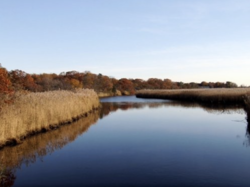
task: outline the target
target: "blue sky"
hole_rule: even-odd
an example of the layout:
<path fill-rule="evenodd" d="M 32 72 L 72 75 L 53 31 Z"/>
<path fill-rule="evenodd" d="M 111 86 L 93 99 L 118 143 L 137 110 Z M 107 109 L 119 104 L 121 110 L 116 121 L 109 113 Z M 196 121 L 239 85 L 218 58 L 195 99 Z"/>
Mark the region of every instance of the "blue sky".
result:
<path fill-rule="evenodd" d="M 0 63 L 9 70 L 20 69 L 28 73 L 57 73 L 74 70 L 82 72 L 87 71 L 99 73 L 117 78 L 138 78 L 147 79 L 151 77 L 160 78 L 168 78 L 174 81 L 192 82 L 211 81 L 232 81 L 238 84 L 250 85 L 250 0 L 244 0 L 109 0 L 10 0 L 1 0 L 0 5 Z"/>

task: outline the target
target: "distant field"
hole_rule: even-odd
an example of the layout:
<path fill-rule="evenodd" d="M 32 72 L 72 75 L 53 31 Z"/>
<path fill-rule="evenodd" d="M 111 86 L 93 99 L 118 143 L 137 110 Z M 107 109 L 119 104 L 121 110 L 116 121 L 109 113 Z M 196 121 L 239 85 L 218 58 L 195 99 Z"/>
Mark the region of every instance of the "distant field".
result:
<path fill-rule="evenodd" d="M 200 102 L 211 104 L 235 104 L 244 105 L 248 100 L 250 93 L 250 88 L 217 88 L 215 89 L 188 89 L 166 90 L 141 90 L 136 92 L 136 96 L 139 98 L 151 98 L 168 99 L 185 101 Z"/>

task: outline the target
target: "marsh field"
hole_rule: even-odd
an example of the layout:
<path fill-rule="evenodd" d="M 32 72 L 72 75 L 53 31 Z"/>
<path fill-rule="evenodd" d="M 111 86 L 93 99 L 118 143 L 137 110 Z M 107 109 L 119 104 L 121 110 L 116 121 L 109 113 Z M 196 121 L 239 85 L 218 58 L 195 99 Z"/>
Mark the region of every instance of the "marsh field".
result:
<path fill-rule="evenodd" d="M 187 89 L 165 90 L 141 90 L 137 91 L 136 96 L 140 98 L 144 98 L 167 99 L 191 102 L 195 102 L 204 103 L 212 105 L 231 105 L 229 104 L 236 105 L 242 105 L 249 104 L 250 88 L 217 88 L 215 89 Z"/>
<path fill-rule="evenodd" d="M 70 123 L 86 115 L 99 107 L 99 99 L 96 93 L 92 90 L 88 89 L 83 90 L 67 91 L 55 91 L 32 93 L 16 93 L 15 99 L 13 103 L 6 105 L 0 108 L 0 148 L 6 145 L 15 145 L 22 142 L 25 138 L 31 135 L 36 134 L 40 132 L 45 132 L 58 127 L 64 124 Z"/>
<path fill-rule="evenodd" d="M 146 99 L 133 96 L 120 96 L 100 99 L 102 107 L 72 123 L 64 125 L 58 128 L 26 138 L 22 143 L 12 147 L 8 146 L 0 149 L 1 173 L 5 173 L 2 186 L 216 186 L 250 186 L 248 171 L 250 167 L 250 129 L 247 121 L 248 114 L 242 105 L 225 105 L 221 104 L 209 105 L 207 103 L 191 102 L 163 99 Z"/>

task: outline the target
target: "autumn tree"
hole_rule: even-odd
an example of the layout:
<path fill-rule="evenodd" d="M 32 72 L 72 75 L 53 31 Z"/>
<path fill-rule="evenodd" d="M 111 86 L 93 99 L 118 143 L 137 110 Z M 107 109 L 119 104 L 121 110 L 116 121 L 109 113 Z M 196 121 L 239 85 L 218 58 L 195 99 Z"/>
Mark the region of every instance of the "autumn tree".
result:
<path fill-rule="evenodd" d="M 216 83 L 210 82 L 208 84 L 210 88 L 214 88 L 215 84 Z"/>
<path fill-rule="evenodd" d="M 108 92 L 112 91 L 113 85 L 113 84 L 109 77 L 107 76 L 102 76 L 101 84 L 101 88 L 104 92 Z"/>
<path fill-rule="evenodd" d="M 82 88 L 83 86 L 81 82 L 78 80 L 73 78 L 69 80 L 70 84 L 71 84 L 72 88 Z"/>
<path fill-rule="evenodd" d="M 221 88 L 225 87 L 225 84 L 222 82 L 216 82 L 214 85 L 215 88 Z"/>
<path fill-rule="evenodd" d="M 147 87 L 147 82 L 142 79 L 137 79 L 139 78 L 132 80 L 134 87 L 135 91 L 136 90 L 146 89 Z"/>
<path fill-rule="evenodd" d="M 1 66 L 0 69 L 0 107 L 1 109 L 1 105 L 5 102 L 9 100 L 9 97 L 12 92 L 12 87 L 11 87 L 12 85 L 10 80 L 9 79 L 7 70 Z"/>
<path fill-rule="evenodd" d="M 171 80 L 169 79 L 164 79 L 163 82 L 163 89 L 171 89 L 173 85 Z"/>
<path fill-rule="evenodd" d="M 193 82 L 192 82 L 190 83 L 189 84 L 189 88 L 198 88 L 199 87 L 197 83 Z"/>
<path fill-rule="evenodd" d="M 113 87 L 113 84 L 111 79 L 107 76 L 100 74 L 98 74 L 95 80 L 94 85 L 94 90 L 98 92 L 111 92 Z"/>
<path fill-rule="evenodd" d="M 87 71 L 87 73 L 86 71 L 82 78 L 83 87 L 86 88 L 93 88 L 93 86 L 97 77 L 96 75 L 91 73 L 92 72 Z"/>
<path fill-rule="evenodd" d="M 9 72 L 9 76 L 11 81 L 13 85 L 13 87 L 16 91 L 21 90 L 25 89 L 24 88 L 24 81 L 26 74 L 24 71 L 20 70 L 13 70 Z"/>
<path fill-rule="evenodd" d="M 147 88 L 152 89 L 162 89 L 163 87 L 163 81 L 161 79 L 153 78 L 149 78 L 147 81 L 147 83 L 149 87 Z"/>
<path fill-rule="evenodd" d="M 182 89 L 184 85 L 184 83 L 182 82 L 176 82 L 176 84 L 178 87 L 178 88 Z"/>
<path fill-rule="evenodd" d="M 12 91 L 11 86 L 11 81 L 9 79 L 7 70 L 4 68 L 0 68 L 0 93 L 7 94 L 8 94 Z"/>
<path fill-rule="evenodd" d="M 229 88 L 237 88 L 238 87 L 237 84 L 229 81 L 226 82 L 226 87 Z"/>
<path fill-rule="evenodd" d="M 45 74 L 40 74 L 36 81 L 36 85 L 37 83 L 42 90 L 43 91 L 48 91 L 61 89 L 60 86 L 62 86 L 58 80 L 56 80 L 58 76 L 55 74 L 49 74 L 43 73 Z"/>
<path fill-rule="evenodd" d="M 23 84 L 24 89 L 35 92 L 36 90 L 37 92 L 37 86 L 35 82 L 34 81 L 33 77 L 30 75 L 28 74 L 24 77 Z"/>
<path fill-rule="evenodd" d="M 207 82 L 203 81 L 199 84 L 203 87 L 207 87 L 209 84 Z"/>
<path fill-rule="evenodd" d="M 134 94 L 135 92 L 134 87 L 132 81 L 129 80 L 125 78 L 123 78 L 119 80 L 118 81 L 116 84 L 116 88 L 122 92 L 124 94 L 126 94 L 127 91 L 129 94 Z"/>
<path fill-rule="evenodd" d="M 171 88 L 174 89 L 180 89 L 180 88 L 176 82 L 172 82 Z"/>

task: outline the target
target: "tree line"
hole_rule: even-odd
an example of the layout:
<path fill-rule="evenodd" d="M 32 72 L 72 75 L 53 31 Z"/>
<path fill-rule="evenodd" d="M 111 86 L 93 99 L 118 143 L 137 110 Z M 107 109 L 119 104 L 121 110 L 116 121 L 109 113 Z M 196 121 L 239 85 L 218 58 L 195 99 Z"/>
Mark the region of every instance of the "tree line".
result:
<path fill-rule="evenodd" d="M 204 81 L 200 83 L 191 82 L 191 83 L 178 82 L 174 82 L 169 79 L 148 78 L 148 80 L 138 79 L 132 79 L 124 78 L 118 79 L 104 75 L 100 74 L 95 74 L 88 71 L 83 72 L 73 71 L 63 72 L 59 74 L 52 73 L 34 74 L 30 74 L 25 72 L 21 70 L 14 70 L 8 71 L 0 65 L 0 93 L 6 95 L 18 91 L 24 90 L 34 92 L 42 92 L 56 90 L 69 90 L 85 88 L 93 89 L 97 92 L 109 93 L 114 95 L 118 92 L 123 95 L 134 94 L 136 90 L 145 89 L 181 89 L 204 88 L 232 88 L 239 87 L 234 83 L 229 81 L 225 83 L 221 82 L 206 82 Z"/>

